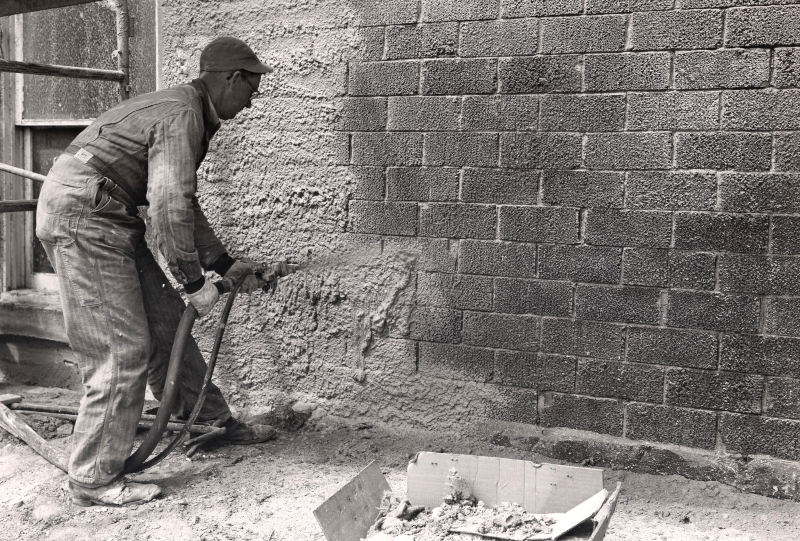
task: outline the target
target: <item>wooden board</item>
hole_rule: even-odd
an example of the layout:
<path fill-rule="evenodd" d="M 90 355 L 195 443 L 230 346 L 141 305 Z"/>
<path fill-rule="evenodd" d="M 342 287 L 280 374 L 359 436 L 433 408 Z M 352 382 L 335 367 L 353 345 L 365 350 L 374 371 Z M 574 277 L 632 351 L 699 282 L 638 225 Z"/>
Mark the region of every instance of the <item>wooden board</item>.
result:
<path fill-rule="evenodd" d="M 378 517 L 380 505 L 385 492 L 392 492 L 378 464 L 373 461 L 353 479 L 317 508 L 313 512 L 328 541 L 358 541 L 365 536 Z"/>
<path fill-rule="evenodd" d="M 621 483 L 617 483 L 616 489 L 610 498 L 606 502 L 594 518 L 595 528 L 589 541 L 603 541 L 609 525 L 611 517 L 615 510 L 621 488 Z"/>
<path fill-rule="evenodd" d="M 603 490 L 603 469 L 544 464 L 536 464 L 532 462 L 491 457 L 422 452 L 408 467 L 408 498 L 412 505 L 435 507 L 441 505 L 446 479 L 450 469 L 455 468 L 459 474 L 471 486 L 474 496 L 489 506 L 505 501 L 516 501 L 531 513 L 564 513 Z"/>

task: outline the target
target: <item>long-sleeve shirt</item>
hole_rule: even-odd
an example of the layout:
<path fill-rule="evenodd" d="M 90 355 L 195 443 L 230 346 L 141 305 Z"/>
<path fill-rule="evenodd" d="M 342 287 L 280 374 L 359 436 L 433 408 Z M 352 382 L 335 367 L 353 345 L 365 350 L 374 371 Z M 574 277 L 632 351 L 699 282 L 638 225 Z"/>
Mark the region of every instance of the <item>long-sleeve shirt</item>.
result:
<path fill-rule="evenodd" d="M 73 154 L 82 150 L 88 162 L 123 188 L 137 205 L 150 205 L 149 213 L 159 247 L 176 279 L 183 284 L 198 281 L 206 268 L 227 251 L 214 233 L 196 199 L 197 171 L 206 154 L 209 142 L 221 124 L 203 81 L 196 79 L 190 83 L 142 95 L 125 101 L 102 114 L 75 139 L 66 151 Z"/>

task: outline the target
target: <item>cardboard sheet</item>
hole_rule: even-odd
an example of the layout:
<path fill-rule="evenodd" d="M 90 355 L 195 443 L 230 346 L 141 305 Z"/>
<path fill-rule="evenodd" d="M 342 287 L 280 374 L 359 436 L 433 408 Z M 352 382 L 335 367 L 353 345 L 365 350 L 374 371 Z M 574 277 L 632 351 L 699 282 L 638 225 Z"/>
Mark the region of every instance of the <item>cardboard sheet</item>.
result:
<path fill-rule="evenodd" d="M 391 490 L 377 463 L 373 461 L 354 478 L 316 509 L 313 513 L 328 541 L 358 541 L 365 536 L 379 515 L 379 509 L 384 493 Z"/>
<path fill-rule="evenodd" d="M 455 468 L 459 474 L 471 487 L 475 496 L 489 507 L 506 500 L 522 504 L 526 511 L 534 513 L 565 513 L 603 490 L 603 469 L 598 469 L 535 463 L 527 461 L 481 456 L 422 452 L 408 467 L 408 480 L 407 495 L 411 504 L 432 507 L 441 505 L 447 476 L 450 469 Z"/>

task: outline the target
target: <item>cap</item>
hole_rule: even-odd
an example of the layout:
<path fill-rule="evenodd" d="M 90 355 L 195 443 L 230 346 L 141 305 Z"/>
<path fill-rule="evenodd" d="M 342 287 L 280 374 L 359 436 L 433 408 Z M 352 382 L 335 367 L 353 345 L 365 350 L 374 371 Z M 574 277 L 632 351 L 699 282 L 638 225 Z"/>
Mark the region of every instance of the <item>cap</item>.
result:
<path fill-rule="evenodd" d="M 220 72 L 242 70 L 263 74 L 272 72 L 273 68 L 259 61 L 255 53 L 244 41 L 233 37 L 219 37 L 210 42 L 202 51 L 200 57 L 200 71 Z"/>

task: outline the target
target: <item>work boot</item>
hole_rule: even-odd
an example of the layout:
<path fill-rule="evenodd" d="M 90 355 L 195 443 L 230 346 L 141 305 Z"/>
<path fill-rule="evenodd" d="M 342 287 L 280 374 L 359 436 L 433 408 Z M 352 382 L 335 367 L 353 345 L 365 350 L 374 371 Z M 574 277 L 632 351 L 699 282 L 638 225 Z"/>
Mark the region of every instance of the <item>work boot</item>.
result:
<path fill-rule="evenodd" d="M 83 487 L 74 483 L 70 480 L 68 486 L 71 493 L 73 504 L 86 507 L 94 505 L 111 506 L 120 506 L 128 504 L 148 502 L 162 494 L 160 487 L 154 484 L 136 483 L 128 481 L 124 478 L 119 478 L 110 484 L 92 488 Z"/>
<path fill-rule="evenodd" d="M 277 432 L 271 425 L 254 424 L 250 425 L 230 417 L 222 426 L 227 429 L 226 433 L 215 440 L 221 444 L 232 444 L 243 445 L 260 443 L 274 438 Z"/>

